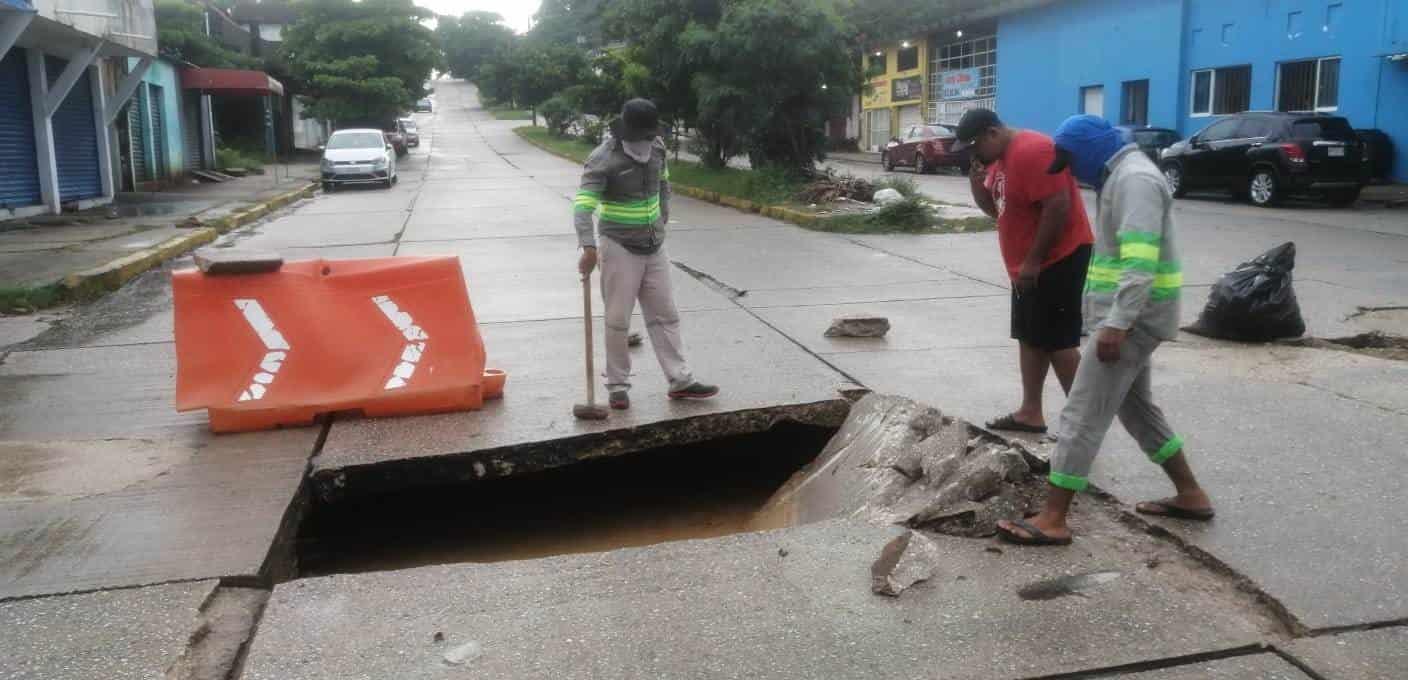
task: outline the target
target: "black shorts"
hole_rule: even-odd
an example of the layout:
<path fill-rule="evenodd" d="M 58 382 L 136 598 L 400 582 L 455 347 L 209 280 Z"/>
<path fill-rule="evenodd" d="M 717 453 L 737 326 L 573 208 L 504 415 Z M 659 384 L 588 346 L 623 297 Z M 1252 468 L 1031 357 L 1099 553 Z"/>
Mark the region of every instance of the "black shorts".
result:
<path fill-rule="evenodd" d="M 1086 277 L 1093 248 L 1087 244 L 1081 246 L 1070 255 L 1040 271 L 1036 288 L 1026 293 L 1019 293 L 1014 285 L 1011 300 L 1011 337 L 1024 343 L 1048 351 L 1064 350 L 1079 347 L 1082 333 L 1082 302 Z"/>

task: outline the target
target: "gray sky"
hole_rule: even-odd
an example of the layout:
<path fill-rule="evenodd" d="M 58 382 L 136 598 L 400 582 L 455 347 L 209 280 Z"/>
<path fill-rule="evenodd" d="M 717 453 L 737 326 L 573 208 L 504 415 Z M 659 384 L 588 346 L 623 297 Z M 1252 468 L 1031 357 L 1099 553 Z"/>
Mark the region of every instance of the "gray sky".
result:
<path fill-rule="evenodd" d="M 468 11 L 489 11 L 503 15 L 505 23 L 517 32 L 522 33 L 528 30 L 532 16 L 537 10 L 540 4 L 538 0 L 415 0 L 417 5 L 431 10 L 438 14 L 458 16 Z"/>

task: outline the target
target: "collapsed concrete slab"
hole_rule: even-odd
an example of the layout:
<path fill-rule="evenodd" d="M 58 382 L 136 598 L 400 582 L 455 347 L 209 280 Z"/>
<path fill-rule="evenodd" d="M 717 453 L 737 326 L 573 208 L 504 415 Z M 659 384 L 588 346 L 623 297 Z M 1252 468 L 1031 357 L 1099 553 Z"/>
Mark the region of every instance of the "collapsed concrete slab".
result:
<path fill-rule="evenodd" d="M 1021 451 L 931 407 L 902 397 L 872 394 L 856 403 L 845 423 L 818 458 L 779 490 L 762 514 L 779 518 L 774 525 L 791 525 L 845 516 L 883 524 L 904 524 L 957 535 L 992 536 L 998 520 L 1021 516 L 1039 493 L 1040 483 L 1031 475 L 1031 466 Z"/>
<path fill-rule="evenodd" d="M 164 677 L 202 627 L 201 609 L 217 588 L 216 581 L 195 582 L 7 602 L 0 602 L 0 630 L 4 630 L 4 653 L 0 655 L 0 676 L 12 680 L 146 680 Z"/>
<path fill-rule="evenodd" d="M 673 402 L 648 350 L 634 352 L 637 378 L 631 411 L 614 412 L 607 421 L 575 420 L 571 407 L 583 397 L 581 321 L 550 321 L 481 326 L 491 365 L 509 371 L 505 397 L 477 412 L 378 420 L 347 419 L 334 423 L 323 450 L 312 462 L 312 486 L 322 500 L 332 501 L 356 495 L 519 474 L 603 456 L 612 456 L 733 435 L 761 432 L 784 420 L 834 429 L 844 421 L 849 405 L 836 390 L 846 383 L 841 376 L 745 312 L 733 309 L 682 313 L 691 363 L 699 378 L 719 382 L 724 390 L 717 399 L 701 402 Z M 598 347 L 598 366 L 605 365 Z"/>
<path fill-rule="evenodd" d="M 615 678 L 915 678 L 942 668 L 944 679 L 1004 679 L 1082 670 L 1241 647 L 1276 638 L 1277 624 L 1260 613 L 1251 601 L 1153 538 L 1133 534 L 1101 513 L 1078 509 L 1074 520 L 1082 540 L 1073 548 L 1015 549 L 966 538 L 933 535 L 938 557 L 933 579 L 909 587 L 900 598 L 878 597 L 869 588 L 873 560 L 902 530 L 843 519 L 789 529 L 615 551 L 495 564 L 466 564 L 299 580 L 276 586 L 246 663 L 244 680 L 293 680 L 334 677 L 392 677 Z M 1121 573 L 1121 577 L 1076 596 L 1024 601 L 1016 593 L 1031 582 L 1092 570 Z M 447 665 L 445 654 L 473 642 L 477 655 L 456 655 L 463 665 Z M 1158 568 L 1149 568 L 1150 556 L 1161 556 Z"/>

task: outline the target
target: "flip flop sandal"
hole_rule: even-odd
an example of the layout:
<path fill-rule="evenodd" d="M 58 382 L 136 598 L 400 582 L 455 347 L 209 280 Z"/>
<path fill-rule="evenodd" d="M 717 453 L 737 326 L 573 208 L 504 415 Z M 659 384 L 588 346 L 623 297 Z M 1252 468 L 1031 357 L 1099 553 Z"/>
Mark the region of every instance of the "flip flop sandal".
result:
<path fill-rule="evenodd" d="M 1211 509 L 1187 509 L 1178 507 L 1162 501 L 1148 501 L 1137 504 L 1135 508 L 1136 512 L 1147 515 L 1194 521 L 1208 521 L 1214 518 L 1216 512 Z"/>
<path fill-rule="evenodd" d="M 1012 414 L 1008 414 L 988 422 L 985 426 L 989 429 L 997 430 L 1041 434 L 1045 434 L 1049 429 L 1044 426 L 1034 426 L 1017 421 Z"/>
<path fill-rule="evenodd" d="M 1072 537 L 1053 538 L 1023 519 L 1009 520 L 1013 525 L 1027 532 L 1030 536 L 1023 536 L 1001 526 L 997 527 L 998 534 L 1001 539 L 1007 542 L 1019 545 L 1036 546 L 1064 546 L 1072 543 Z"/>

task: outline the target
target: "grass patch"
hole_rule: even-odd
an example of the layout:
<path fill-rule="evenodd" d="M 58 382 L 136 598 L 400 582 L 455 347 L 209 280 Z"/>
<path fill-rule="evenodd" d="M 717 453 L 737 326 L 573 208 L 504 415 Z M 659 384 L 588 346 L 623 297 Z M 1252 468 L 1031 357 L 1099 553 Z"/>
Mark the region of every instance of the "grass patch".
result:
<path fill-rule="evenodd" d="M 216 156 L 217 164 L 220 169 L 229 168 L 235 168 L 256 169 L 263 168 L 265 164 L 261 156 L 246 150 L 226 147 L 216 149 Z"/>
<path fill-rule="evenodd" d="M 533 112 L 529 110 L 514 109 L 506 107 L 492 107 L 487 110 L 498 120 L 521 121 L 529 121 L 533 120 Z"/>
<path fill-rule="evenodd" d="M 595 145 L 574 137 L 561 137 L 551 134 L 546 128 L 529 126 L 516 127 L 514 132 L 526 140 L 540 147 L 562 156 L 572 159 L 580 163 L 584 162 L 594 149 Z"/>
<path fill-rule="evenodd" d="M 21 314 L 29 313 L 59 304 L 64 298 L 62 290 L 57 286 L 28 287 L 0 287 L 0 313 Z"/>
<path fill-rule="evenodd" d="M 671 160 L 669 166 L 672 182 L 733 197 L 768 205 L 785 203 L 801 189 L 804 183 L 777 169 L 767 169 L 756 171 L 733 168 L 711 169 L 695 162 Z M 515 132 L 532 143 L 553 152 L 583 163 L 596 146 L 576 138 L 554 136 L 544 128 L 524 126 L 515 128 Z"/>

